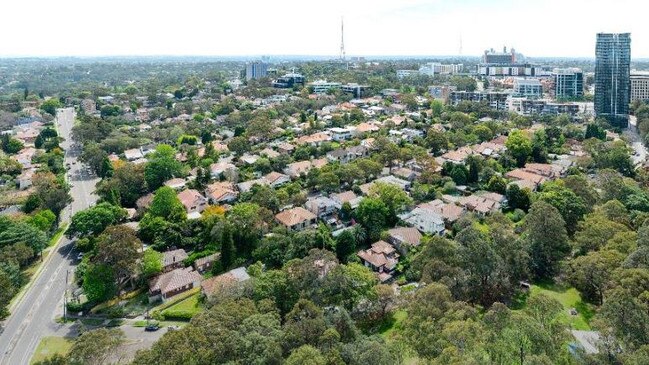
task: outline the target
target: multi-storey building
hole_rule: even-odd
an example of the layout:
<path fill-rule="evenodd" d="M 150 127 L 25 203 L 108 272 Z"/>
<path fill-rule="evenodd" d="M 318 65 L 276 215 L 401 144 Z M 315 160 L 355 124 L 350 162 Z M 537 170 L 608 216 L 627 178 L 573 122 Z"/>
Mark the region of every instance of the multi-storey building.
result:
<path fill-rule="evenodd" d="M 501 110 L 507 110 L 507 100 L 510 94 L 505 92 L 496 92 L 490 91 L 476 92 L 456 91 L 452 91 L 449 96 L 449 103 L 455 106 L 463 101 L 476 102 L 486 102 L 492 109 Z"/>
<path fill-rule="evenodd" d="M 421 66 L 419 70 L 419 74 L 430 76 L 433 76 L 442 74 L 455 74 L 463 72 L 463 64 L 445 64 L 433 62 Z"/>
<path fill-rule="evenodd" d="M 584 94 L 584 75 L 581 69 L 574 68 L 570 68 L 566 69 L 555 69 L 552 74 L 554 83 L 554 94 L 557 99 L 571 99 L 582 98 Z"/>
<path fill-rule="evenodd" d="M 268 71 L 268 64 L 261 62 L 251 62 L 246 65 L 246 72 L 245 76 L 247 81 L 254 79 L 258 79 L 262 78 L 267 77 Z"/>
<path fill-rule="evenodd" d="M 514 81 L 514 96 L 521 97 L 527 97 L 533 99 L 537 99 L 543 97 L 543 87 L 538 79 L 530 79 L 516 78 Z"/>
<path fill-rule="evenodd" d="M 633 71 L 630 76 L 631 87 L 631 91 L 630 96 L 631 101 L 639 100 L 642 101 L 649 101 L 649 72 Z"/>
<path fill-rule="evenodd" d="M 595 92 L 595 98 L 594 103 L 596 116 L 606 118 L 612 125 L 625 128 L 628 126 L 628 118 L 631 88 L 630 77 L 630 33 L 598 33 L 596 47 Z"/>

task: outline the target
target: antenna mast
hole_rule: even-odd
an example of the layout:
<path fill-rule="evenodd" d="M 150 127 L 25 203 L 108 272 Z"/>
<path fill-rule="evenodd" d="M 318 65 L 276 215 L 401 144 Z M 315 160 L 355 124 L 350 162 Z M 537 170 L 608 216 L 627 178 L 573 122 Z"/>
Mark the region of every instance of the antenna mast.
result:
<path fill-rule="evenodd" d="M 345 61 L 346 57 L 344 45 L 344 21 L 342 16 L 341 18 L 341 38 L 340 55 L 340 59 L 341 61 Z"/>

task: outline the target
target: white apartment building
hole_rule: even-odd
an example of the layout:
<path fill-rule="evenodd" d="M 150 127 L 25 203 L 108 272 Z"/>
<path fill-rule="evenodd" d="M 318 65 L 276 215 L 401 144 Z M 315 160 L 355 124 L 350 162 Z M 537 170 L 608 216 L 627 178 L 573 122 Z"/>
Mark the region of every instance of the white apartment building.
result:
<path fill-rule="evenodd" d="M 630 75 L 631 87 L 631 95 L 630 97 L 631 101 L 638 100 L 645 101 L 649 101 L 649 72 L 643 72 L 633 70 Z"/>

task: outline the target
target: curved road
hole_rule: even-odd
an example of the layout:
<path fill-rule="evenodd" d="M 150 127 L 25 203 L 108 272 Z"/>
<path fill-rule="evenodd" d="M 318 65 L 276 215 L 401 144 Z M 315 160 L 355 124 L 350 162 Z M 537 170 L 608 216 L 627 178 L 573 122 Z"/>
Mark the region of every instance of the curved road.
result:
<path fill-rule="evenodd" d="M 47 257 L 43 267 L 21 300 L 16 303 L 10 310 L 11 314 L 3 325 L 4 330 L 0 337 L 0 365 L 19 365 L 28 364 L 38 344 L 43 337 L 50 335 L 64 326 L 55 323 L 55 318 L 63 315 L 63 295 L 68 277 L 71 281 L 74 269 L 75 261 L 72 242 L 64 237 Z M 57 109 L 56 123 L 59 134 L 65 139 L 61 144 L 65 151 L 65 165 L 70 164 L 68 175 L 68 180 L 72 185 L 70 193 L 74 201 L 61 213 L 62 222 L 68 222 L 71 215 L 94 204 L 97 198 L 93 193 L 98 179 L 88 172 L 87 168 L 81 165 L 77 160 L 80 150 L 75 146 L 71 136 L 71 130 L 74 124 L 75 114 L 73 108 Z"/>

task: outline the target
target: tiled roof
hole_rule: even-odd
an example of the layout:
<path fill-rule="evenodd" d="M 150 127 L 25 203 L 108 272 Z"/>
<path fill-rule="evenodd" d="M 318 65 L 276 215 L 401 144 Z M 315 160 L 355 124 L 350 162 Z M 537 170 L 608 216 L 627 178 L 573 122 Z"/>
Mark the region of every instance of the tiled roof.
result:
<path fill-rule="evenodd" d="M 277 214 L 275 217 L 279 222 L 288 227 L 290 227 L 303 222 L 312 220 L 317 218 L 314 214 L 305 209 L 301 207 L 296 207 L 291 209 L 285 210 Z"/>
<path fill-rule="evenodd" d="M 166 293 L 172 292 L 189 284 L 196 282 L 200 282 L 202 279 L 201 275 L 189 268 L 184 268 L 180 269 L 176 269 L 167 273 L 162 274 L 153 279 L 150 284 L 150 291 L 155 292 L 159 290 L 163 295 Z"/>
<path fill-rule="evenodd" d="M 163 252 L 163 267 L 166 267 L 173 264 L 177 262 L 180 262 L 187 258 L 188 256 L 185 250 L 183 249 L 178 249 L 174 250 Z"/>
<path fill-rule="evenodd" d="M 388 234 L 402 242 L 408 243 L 414 246 L 420 245 L 422 236 L 420 232 L 416 228 L 410 227 L 399 227 L 388 230 Z"/>

